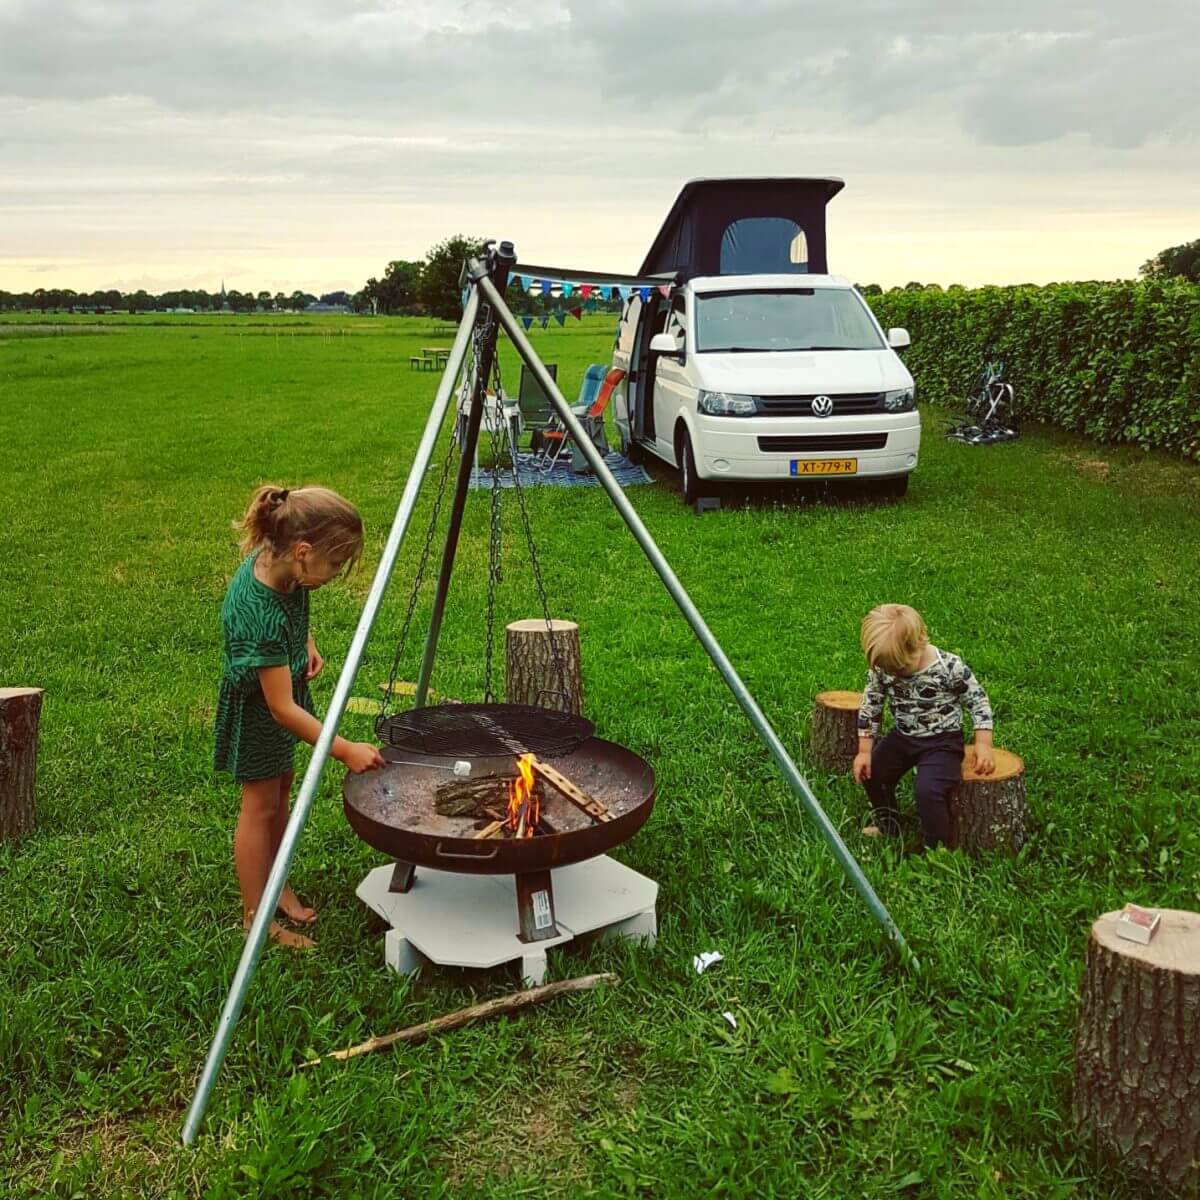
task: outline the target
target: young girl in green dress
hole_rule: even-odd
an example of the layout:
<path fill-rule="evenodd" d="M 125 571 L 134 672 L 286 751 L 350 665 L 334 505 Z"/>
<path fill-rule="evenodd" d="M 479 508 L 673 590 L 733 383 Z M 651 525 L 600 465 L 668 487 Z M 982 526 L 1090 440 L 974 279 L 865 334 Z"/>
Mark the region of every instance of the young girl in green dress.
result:
<path fill-rule="evenodd" d="M 241 522 L 243 560 L 228 587 L 221 610 L 224 656 L 215 727 L 215 768 L 233 775 L 242 788 L 241 811 L 234 838 L 235 865 L 243 903 L 243 924 L 248 929 L 258 905 L 287 823 L 294 748 L 298 738 L 314 745 L 322 727 L 314 712 L 308 684 L 325 665 L 309 629 L 309 593 L 357 565 L 362 550 L 363 530 L 360 515 L 348 501 L 329 489 L 313 486 L 290 490 L 268 485 L 257 489 Z M 336 736 L 330 752 L 353 773 L 384 765 L 379 749 L 369 744 L 349 742 Z M 284 915 L 297 924 L 311 925 L 317 915 L 286 884 L 278 904 Z M 292 948 L 312 948 L 312 940 L 272 920 L 268 936 Z"/>

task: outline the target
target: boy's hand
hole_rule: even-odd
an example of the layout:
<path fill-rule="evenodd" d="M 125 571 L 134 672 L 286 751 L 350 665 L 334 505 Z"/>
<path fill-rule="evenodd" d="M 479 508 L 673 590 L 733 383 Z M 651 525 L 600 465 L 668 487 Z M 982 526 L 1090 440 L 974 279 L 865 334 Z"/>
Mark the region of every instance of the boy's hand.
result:
<path fill-rule="evenodd" d="M 339 756 L 340 760 L 352 773 L 362 773 L 371 769 L 384 766 L 385 762 L 379 749 L 369 743 L 361 742 L 347 743 L 346 747 Z"/>
<path fill-rule="evenodd" d="M 861 784 L 871 777 L 871 761 L 872 755 L 870 751 L 864 751 L 856 754 L 853 764 L 853 776 L 856 782 Z"/>
<path fill-rule="evenodd" d="M 308 661 L 305 676 L 306 681 L 315 679 L 323 669 L 324 661 L 318 650 L 314 641 L 310 638 L 308 642 Z"/>
<path fill-rule="evenodd" d="M 973 747 L 973 771 L 980 775 L 989 775 L 995 770 L 995 762 L 992 747 L 988 745 L 983 745 L 976 743 Z"/>

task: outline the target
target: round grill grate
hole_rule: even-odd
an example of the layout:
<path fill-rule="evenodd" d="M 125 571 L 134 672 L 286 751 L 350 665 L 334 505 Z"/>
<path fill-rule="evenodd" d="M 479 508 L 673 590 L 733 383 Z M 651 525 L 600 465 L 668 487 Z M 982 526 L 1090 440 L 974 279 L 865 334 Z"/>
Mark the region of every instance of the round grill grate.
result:
<path fill-rule="evenodd" d="M 396 749 L 434 756 L 456 757 L 518 755 L 529 753 L 551 756 L 569 753 L 593 735 L 594 724 L 582 716 L 534 706 L 506 704 L 463 704 L 432 706 L 384 717 L 377 722 L 376 731 L 381 742 Z"/>

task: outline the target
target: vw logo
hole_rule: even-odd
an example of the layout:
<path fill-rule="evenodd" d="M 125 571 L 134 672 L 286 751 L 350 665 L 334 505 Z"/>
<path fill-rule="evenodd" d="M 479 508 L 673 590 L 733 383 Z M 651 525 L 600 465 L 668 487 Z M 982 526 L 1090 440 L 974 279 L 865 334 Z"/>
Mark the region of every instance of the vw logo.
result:
<path fill-rule="evenodd" d="M 818 395 L 811 400 L 811 411 L 814 416 L 823 418 L 831 416 L 834 410 L 834 401 L 827 395 Z"/>

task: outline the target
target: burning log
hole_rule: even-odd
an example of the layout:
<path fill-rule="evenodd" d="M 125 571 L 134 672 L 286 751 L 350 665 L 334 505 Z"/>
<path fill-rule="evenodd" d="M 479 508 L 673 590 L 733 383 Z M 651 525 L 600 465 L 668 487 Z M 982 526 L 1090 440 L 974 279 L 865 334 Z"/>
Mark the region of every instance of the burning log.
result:
<path fill-rule="evenodd" d="M 437 785 L 434 802 L 435 812 L 445 816 L 483 816 L 489 807 L 503 810 L 507 804 L 509 788 L 515 776 L 503 776 L 493 775 L 477 778 L 451 779 Z"/>
<path fill-rule="evenodd" d="M 612 821 L 614 817 L 608 807 L 590 796 L 554 768 L 533 756 L 530 756 L 533 771 L 594 820 L 600 822 Z"/>

